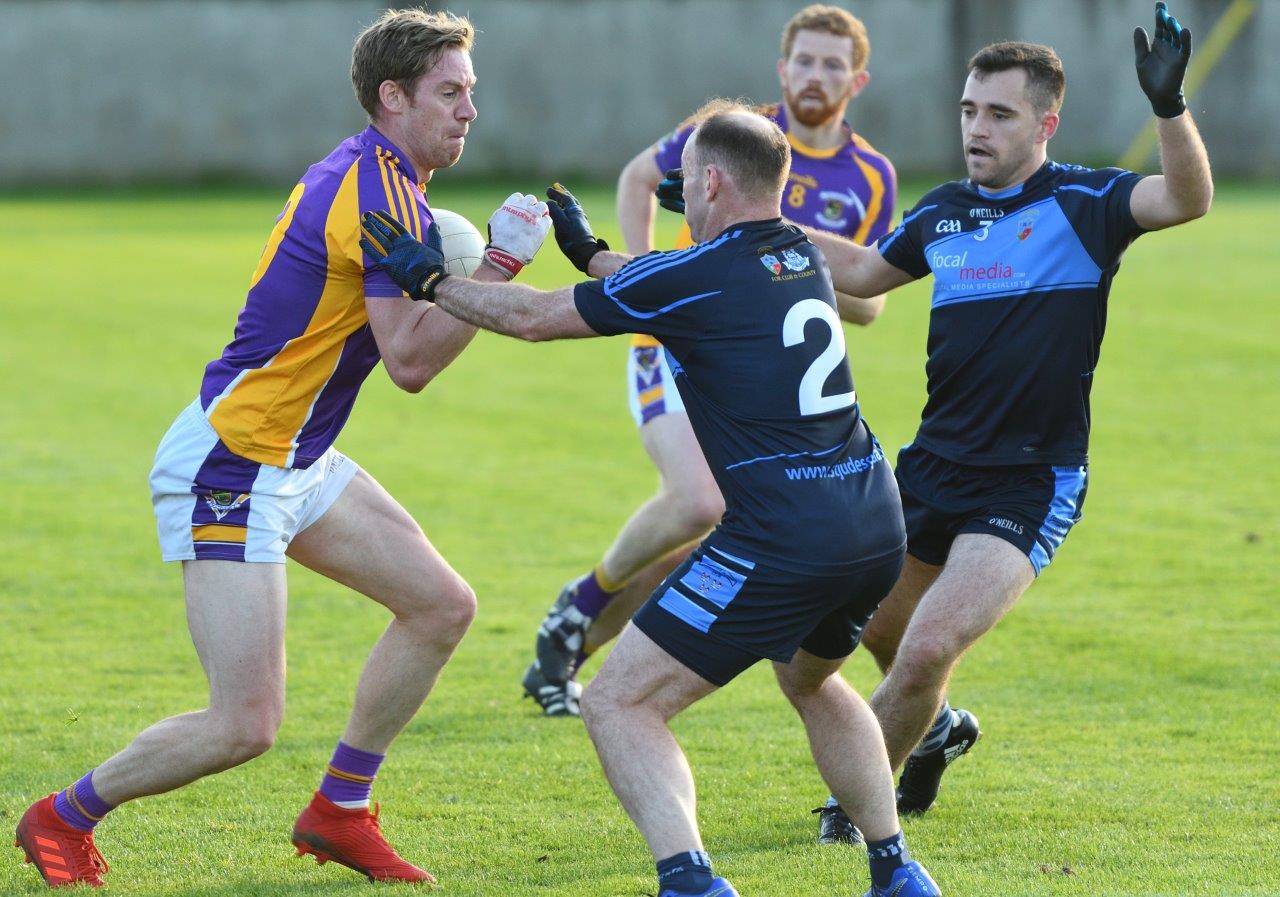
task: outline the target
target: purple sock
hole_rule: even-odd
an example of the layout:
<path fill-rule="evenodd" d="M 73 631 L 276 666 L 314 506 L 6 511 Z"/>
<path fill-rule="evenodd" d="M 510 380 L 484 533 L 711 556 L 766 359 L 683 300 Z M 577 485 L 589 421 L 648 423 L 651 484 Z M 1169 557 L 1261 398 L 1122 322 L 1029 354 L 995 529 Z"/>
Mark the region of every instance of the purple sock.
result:
<path fill-rule="evenodd" d="M 577 581 L 571 603 L 584 615 L 593 619 L 598 616 L 607 604 L 622 590 L 623 586 L 606 581 L 602 576 L 599 566 Z"/>
<path fill-rule="evenodd" d="M 82 831 L 91 831 L 114 806 L 107 803 L 97 794 L 92 786 L 92 770 L 75 783 L 57 794 L 54 801 L 54 808 L 58 816 L 69 825 Z"/>
<path fill-rule="evenodd" d="M 368 805 L 374 779 L 385 756 L 364 751 L 351 747 L 340 740 L 324 776 L 319 790 L 322 795 L 340 806 L 351 808 Z"/>

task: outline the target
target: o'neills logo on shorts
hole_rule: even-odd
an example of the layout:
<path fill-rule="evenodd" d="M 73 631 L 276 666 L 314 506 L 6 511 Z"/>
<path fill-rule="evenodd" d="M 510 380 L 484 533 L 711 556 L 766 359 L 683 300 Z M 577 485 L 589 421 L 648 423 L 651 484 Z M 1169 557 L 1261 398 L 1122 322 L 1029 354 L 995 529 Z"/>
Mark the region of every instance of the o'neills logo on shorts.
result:
<path fill-rule="evenodd" d="M 1017 534 L 1021 535 L 1025 532 L 1023 526 L 1009 519 L 1005 518 L 992 517 L 988 519 L 987 523 L 992 526 L 1011 531 Z"/>

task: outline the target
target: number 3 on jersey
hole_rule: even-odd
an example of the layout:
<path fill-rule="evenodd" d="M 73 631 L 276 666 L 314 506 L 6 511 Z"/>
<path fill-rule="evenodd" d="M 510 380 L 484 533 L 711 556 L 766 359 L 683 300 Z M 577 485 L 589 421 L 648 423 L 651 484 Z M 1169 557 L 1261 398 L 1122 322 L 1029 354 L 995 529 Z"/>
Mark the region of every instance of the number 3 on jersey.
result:
<path fill-rule="evenodd" d="M 783 346 L 790 347 L 805 343 L 805 325 L 811 320 L 817 319 L 827 323 L 831 337 L 828 346 L 810 365 L 801 380 L 798 393 L 799 410 L 802 416 L 821 414 L 849 407 L 856 402 L 856 390 L 827 396 L 822 394 L 822 388 L 832 371 L 845 360 L 846 351 L 843 330 L 836 312 L 827 304 L 815 297 L 797 302 L 788 312 L 783 323 Z"/>

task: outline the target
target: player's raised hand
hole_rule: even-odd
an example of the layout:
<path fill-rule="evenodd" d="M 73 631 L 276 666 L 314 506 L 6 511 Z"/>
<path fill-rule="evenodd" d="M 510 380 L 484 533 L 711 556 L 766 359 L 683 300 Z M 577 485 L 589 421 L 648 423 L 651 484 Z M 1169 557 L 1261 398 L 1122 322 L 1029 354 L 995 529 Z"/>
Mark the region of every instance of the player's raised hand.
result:
<path fill-rule="evenodd" d="M 567 188 L 557 182 L 547 188 L 548 206 L 554 227 L 557 242 L 562 252 L 580 272 L 587 273 L 590 260 L 597 253 L 609 248 L 605 241 L 594 236 L 589 222 L 579 201 Z"/>
<path fill-rule="evenodd" d="M 489 242 L 485 250 L 485 261 L 507 274 L 508 279 L 512 278 L 527 264 L 532 260 L 543 243 L 551 225 L 547 204 L 530 195 L 514 193 L 491 215 L 488 224 Z"/>
<path fill-rule="evenodd" d="M 683 172 L 681 168 L 666 170 L 662 179 L 655 190 L 655 194 L 661 207 L 681 215 L 685 214 L 685 203 L 683 195 Z"/>
<path fill-rule="evenodd" d="M 1150 101 L 1155 115 L 1162 118 L 1173 118 L 1182 114 L 1186 108 L 1182 87 L 1192 48 L 1192 35 L 1190 29 L 1183 27 L 1176 18 L 1170 16 L 1164 2 L 1157 2 L 1154 40 L 1149 42 L 1147 33 L 1140 26 L 1134 30 L 1135 61 L 1140 86 Z"/>
<path fill-rule="evenodd" d="M 433 301 L 435 288 L 446 275 L 441 235 L 434 221 L 428 227 L 426 244 L 418 241 L 386 211 L 369 211 L 362 217 L 360 245 L 403 291 L 416 300 Z"/>

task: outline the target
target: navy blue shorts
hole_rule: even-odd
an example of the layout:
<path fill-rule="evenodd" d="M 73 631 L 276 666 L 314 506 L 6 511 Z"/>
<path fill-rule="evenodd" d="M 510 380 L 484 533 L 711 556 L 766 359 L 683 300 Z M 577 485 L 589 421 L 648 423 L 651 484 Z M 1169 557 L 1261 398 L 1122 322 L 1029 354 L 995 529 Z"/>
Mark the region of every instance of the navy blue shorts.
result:
<path fill-rule="evenodd" d="M 740 560 L 703 543 L 666 579 L 633 617 L 633 623 L 669 654 L 711 683 L 722 686 L 761 659 L 789 662 L 799 647 L 826 659 L 840 659 L 852 653 L 868 619 L 896 582 L 905 555 L 902 549 L 869 561 L 850 572 L 834 576 L 798 574 Z"/>
<path fill-rule="evenodd" d="M 895 471 L 903 506 L 909 554 L 927 564 L 944 565 L 955 537 L 963 533 L 982 533 L 1002 538 L 1026 554 L 1037 576 L 1047 567 L 1072 526 L 1081 519 L 1087 487 L 1087 467 L 1046 465 L 976 466 L 959 464 L 941 457 L 913 443 L 901 449 Z"/>

